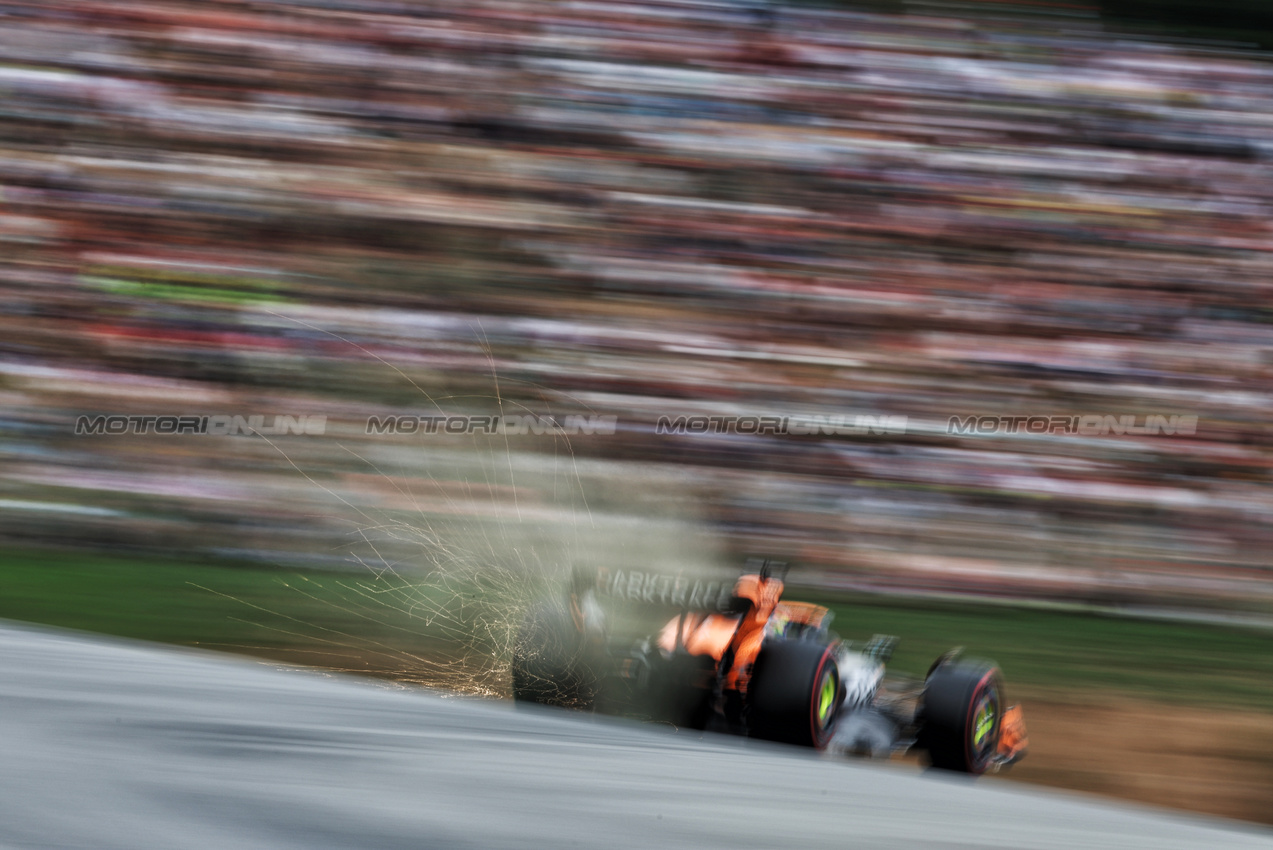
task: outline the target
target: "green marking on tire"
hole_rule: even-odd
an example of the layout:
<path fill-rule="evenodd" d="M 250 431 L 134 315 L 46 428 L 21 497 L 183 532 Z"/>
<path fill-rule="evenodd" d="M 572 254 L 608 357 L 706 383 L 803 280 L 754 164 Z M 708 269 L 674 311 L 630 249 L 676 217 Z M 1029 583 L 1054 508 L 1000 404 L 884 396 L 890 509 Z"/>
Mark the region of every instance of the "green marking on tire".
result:
<path fill-rule="evenodd" d="M 819 723 L 824 725 L 829 716 L 831 708 L 833 704 L 836 690 L 834 678 L 828 675 L 824 677 L 819 698 L 818 715 Z"/>
<path fill-rule="evenodd" d="M 974 721 L 973 743 L 975 748 L 980 751 L 985 743 L 985 739 L 993 730 L 995 719 L 995 712 L 993 704 L 990 700 L 984 700 L 978 711 Z"/>

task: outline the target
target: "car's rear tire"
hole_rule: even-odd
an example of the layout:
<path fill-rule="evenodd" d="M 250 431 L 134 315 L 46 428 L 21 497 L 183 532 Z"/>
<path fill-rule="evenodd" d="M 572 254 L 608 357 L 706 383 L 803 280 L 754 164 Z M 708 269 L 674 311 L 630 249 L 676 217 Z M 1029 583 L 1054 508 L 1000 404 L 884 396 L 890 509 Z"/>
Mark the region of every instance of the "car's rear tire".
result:
<path fill-rule="evenodd" d="M 920 743 L 928 752 L 930 763 L 934 768 L 976 775 L 984 773 L 993 765 L 999 742 L 1004 705 L 1001 676 L 998 668 L 990 663 L 943 663 L 931 671 L 925 685 L 919 711 L 921 720 Z"/>
<path fill-rule="evenodd" d="M 527 614 L 517 635 L 511 660 L 512 693 L 515 701 L 587 710 L 592 708 L 596 698 L 597 680 L 585 636 L 576 625 L 564 602 L 548 601 L 535 607 Z"/>
<path fill-rule="evenodd" d="M 757 657 L 748 688 L 747 726 L 750 736 L 822 749 L 827 746 L 833 736 L 839 713 L 841 694 L 839 673 L 833 647 L 827 644 L 803 640 L 771 640 L 764 643 Z"/>

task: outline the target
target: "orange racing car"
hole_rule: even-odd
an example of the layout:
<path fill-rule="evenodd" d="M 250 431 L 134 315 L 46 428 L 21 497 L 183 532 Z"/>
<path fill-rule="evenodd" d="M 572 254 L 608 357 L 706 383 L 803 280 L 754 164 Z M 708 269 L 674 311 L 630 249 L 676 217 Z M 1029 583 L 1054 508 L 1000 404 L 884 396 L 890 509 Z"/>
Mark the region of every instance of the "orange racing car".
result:
<path fill-rule="evenodd" d="M 564 599 L 547 601 L 530 612 L 519 633 L 511 662 L 515 700 L 639 717 L 847 753 L 882 756 L 914 748 L 924 751 L 933 767 L 973 774 L 996 770 L 1024 757 L 1028 740 L 1020 707 L 1005 705 L 1001 673 L 994 664 L 966 660 L 953 651 L 939 657 L 923 680 L 884 676 L 896 638 L 877 635 L 861 647 L 841 640 L 829 628 L 833 613 L 822 605 L 784 600 L 785 569 L 767 562 L 732 583 L 693 581 L 683 576 L 603 570 L 578 570 Z M 611 638 L 604 598 L 680 609 L 654 633 L 634 643 Z"/>

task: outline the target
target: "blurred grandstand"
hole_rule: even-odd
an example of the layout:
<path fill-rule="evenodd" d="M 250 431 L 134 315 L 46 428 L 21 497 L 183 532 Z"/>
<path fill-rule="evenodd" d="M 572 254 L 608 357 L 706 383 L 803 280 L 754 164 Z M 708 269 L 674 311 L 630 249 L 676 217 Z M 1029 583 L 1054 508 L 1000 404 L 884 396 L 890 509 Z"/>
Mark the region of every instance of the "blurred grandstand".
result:
<path fill-rule="evenodd" d="M 0 1 L 0 532 L 8 542 L 155 549 L 323 567 L 454 556 L 453 528 L 489 547 L 488 526 L 576 529 L 685 517 L 727 557 L 780 554 L 828 586 L 1269 614 L 1273 607 L 1273 496 L 1268 425 L 1273 408 L 1273 64 L 1258 50 L 1115 35 L 1088 9 L 958 17 L 930 4 L 901 14 L 710 0 L 433 0 L 277 0 L 269 2 Z M 75 435 L 78 417 L 104 415 L 327 416 L 323 435 Z M 368 417 L 444 414 L 617 416 L 612 435 L 367 434 Z M 906 416 L 905 434 L 656 434 L 660 416 Z M 1194 433 L 951 432 L 951 417 L 1197 416 Z"/>

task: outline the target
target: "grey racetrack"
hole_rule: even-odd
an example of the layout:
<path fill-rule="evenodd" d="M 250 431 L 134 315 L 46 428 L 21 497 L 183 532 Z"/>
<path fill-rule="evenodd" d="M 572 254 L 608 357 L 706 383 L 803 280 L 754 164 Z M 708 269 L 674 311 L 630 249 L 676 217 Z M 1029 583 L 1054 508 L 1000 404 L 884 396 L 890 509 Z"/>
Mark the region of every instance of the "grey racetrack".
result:
<path fill-rule="evenodd" d="M 974 782 L 919 772 L 907 765 L 848 761 L 732 738 L 709 736 L 468 699 L 223 656 L 12 626 L 0 626 L 0 847 L 156 850 L 244 848 L 655 848 L 1117 848 L 1273 848 L 1273 832 L 1258 827 L 1106 803 L 1086 796 L 1054 794 L 996 780 Z"/>

